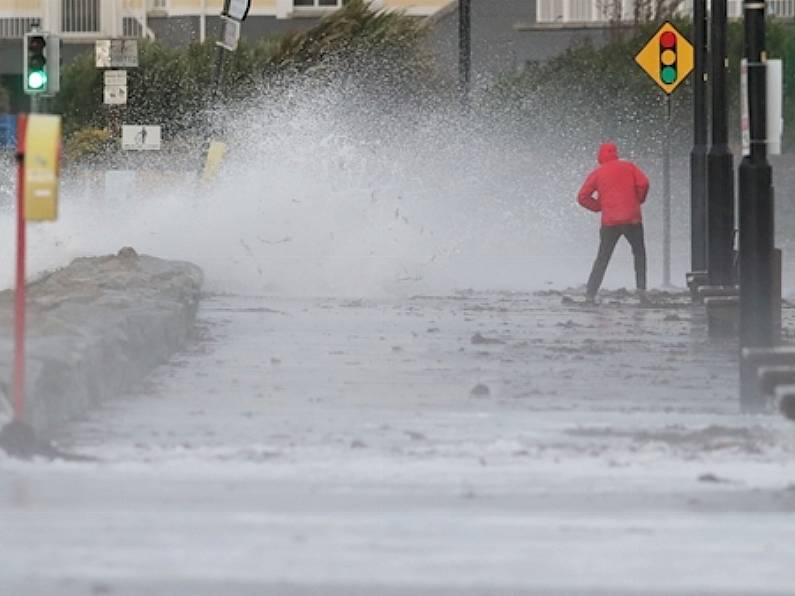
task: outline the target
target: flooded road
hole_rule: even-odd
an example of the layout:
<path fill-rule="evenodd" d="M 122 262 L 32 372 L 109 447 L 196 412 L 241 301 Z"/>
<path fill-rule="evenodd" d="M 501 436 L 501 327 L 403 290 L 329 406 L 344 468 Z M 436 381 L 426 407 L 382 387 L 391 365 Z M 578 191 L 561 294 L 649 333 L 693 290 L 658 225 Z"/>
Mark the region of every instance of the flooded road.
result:
<path fill-rule="evenodd" d="M 95 594 L 206 595 L 222 593 L 298 595 L 607 594 L 788 594 L 795 583 L 792 549 L 795 533 L 795 428 L 779 417 L 738 415 L 736 345 L 709 343 L 701 309 L 690 307 L 685 296 L 657 295 L 658 307 L 642 309 L 625 293 L 607 294 L 601 306 L 585 308 L 568 303 L 560 293 L 465 293 L 398 300 L 288 299 L 215 295 L 203 301 L 196 341 L 136 391 L 104 406 L 67 428 L 58 440 L 70 449 L 102 458 L 96 465 L 0 460 L 0 594 Z"/>

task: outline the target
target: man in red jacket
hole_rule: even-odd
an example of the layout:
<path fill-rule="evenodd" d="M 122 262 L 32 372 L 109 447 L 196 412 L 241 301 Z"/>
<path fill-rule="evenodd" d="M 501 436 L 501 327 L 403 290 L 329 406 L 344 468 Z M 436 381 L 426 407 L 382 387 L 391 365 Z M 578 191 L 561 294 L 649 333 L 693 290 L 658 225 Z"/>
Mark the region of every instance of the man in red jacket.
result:
<path fill-rule="evenodd" d="M 587 284 L 586 297 L 587 302 L 594 302 L 616 244 L 621 236 L 625 236 L 632 248 L 636 277 L 636 283 L 640 300 L 646 303 L 646 258 L 641 210 L 649 189 L 648 177 L 633 163 L 619 159 L 616 145 L 612 143 L 605 143 L 600 146 L 598 157 L 599 166 L 590 173 L 578 194 L 578 201 L 580 205 L 592 211 L 601 213 L 600 243 L 597 256 Z"/>

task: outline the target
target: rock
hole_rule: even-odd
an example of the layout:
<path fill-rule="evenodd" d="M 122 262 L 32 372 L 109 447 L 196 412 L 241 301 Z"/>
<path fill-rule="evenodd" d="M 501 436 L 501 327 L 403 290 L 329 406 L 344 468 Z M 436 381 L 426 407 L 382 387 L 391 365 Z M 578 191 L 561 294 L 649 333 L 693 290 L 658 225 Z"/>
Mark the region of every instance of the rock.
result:
<path fill-rule="evenodd" d="M 482 383 L 478 383 L 478 384 L 474 386 L 470 392 L 470 395 L 473 397 L 480 398 L 489 397 L 491 394 L 490 390 L 488 386 Z"/>
<path fill-rule="evenodd" d="M 53 444 L 38 437 L 33 427 L 19 420 L 14 420 L 0 429 L 0 449 L 6 452 L 9 456 L 27 460 L 37 457 L 43 457 L 50 460 L 60 459 L 68 461 L 97 461 L 93 458 L 71 454 L 61 451 Z"/>
<path fill-rule="evenodd" d="M 712 473 L 705 473 L 698 476 L 698 481 L 702 482 L 711 483 L 730 483 L 731 481 L 727 479 L 719 477 Z"/>
<path fill-rule="evenodd" d="M 138 254 L 133 247 L 123 247 L 118 251 L 117 256 L 121 259 L 130 261 L 130 260 L 134 261 L 138 261 Z"/>
<path fill-rule="evenodd" d="M 471 339 L 471 343 L 477 345 L 492 345 L 505 344 L 505 342 L 501 340 L 495 338 L 491 338 L 483 336 L 480 332 L 476 332 Z"/>
<path fill-rule="evenodd" d="M 565 322 L 560 322 L 556 323 L 556 326 L 559 327 L 569 329 L 580 327 L 581 326 L 572 320 L 570 319 Z"/>
<path fill-rule="evenodd" d="M 203 278 L 201 269 L 189 263 L 164 260 L 138 254 L 132 247 L 124 247 L 115 255 L 77 258 L 67 266 L 44 275 L 28 284 L 27 369 L 25 420 L 37 434 L 48 433 L 64 422 L 82 414 L 104 401 L 115 397 L 143 379 L 154 367 L 165 361 L 185 345 L 193 332 Z M 11 342 L 13 337 L 13 292 L 0 292 L 0 342 Z M 11 362 L 0 360 L 0 378 L 10 378 Z"/>

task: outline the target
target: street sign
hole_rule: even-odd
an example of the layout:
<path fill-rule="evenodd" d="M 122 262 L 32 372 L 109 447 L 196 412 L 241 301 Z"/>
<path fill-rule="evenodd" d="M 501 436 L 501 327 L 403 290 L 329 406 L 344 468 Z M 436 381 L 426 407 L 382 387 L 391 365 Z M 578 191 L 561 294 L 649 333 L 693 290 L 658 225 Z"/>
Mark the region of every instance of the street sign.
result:
<path fill-rule="evenodd" d="M 127 103 L 127 70 L 109 70 L 104 72 L 104 88 L 103 92 L 104 98 L 105 105 L 123 105 Z"/>
<path fill-rule="evenodd" d="M 149 125 L 123 125 L 122 130 L 122 149 L 127 150 L 159 150 L 161 147 L 161 127 Z"/>
<path fill-rule="evenodd" d="M 24 218 L 28 221 L 49 221 L 57 219 L 59 167 L 61 148 L 61 117 L 53 115 L 32 114 L 28 116 L 25 135 L 24 172 Z"/>
<path fill-rule="evenodd" d="M 249 11 L 251 3 L 251 0 L 228 0 L 228 5 L 226 10 L 223 14 L 237 21 L 242 22 L 246 17 Z"/>
<path fill-rule="evenodd" d="M 221 40 L 215 43 L 220 46 L 230 51 L 236 51 L 239 42 L 241 26 L 240 21 L 222 15 L 222 31 Z"/>
<path fill-rule="evenodd" d="M 224 142 L 212 140 L 208 149 L 205 165 L 202 175 L 202 182 L 209 183 L 216 178 L 222 166 L 228 147 Z"/>
<path fill-rule="evenodd" d="M 126 105 L 127 101 L 127 86 L 110 86 L 106 85 L 103 90 L 103 103 L 106 105 Z"/>
<path fill-rule="evenodd" d="M 97 40 L 95 44 L 95 59 L 97 68 L 138 68 L 138 47 L 137 40 L 133 39 L 113 39 L 111 40 Z"/>
<path fill-rule="evenodd" d="M 665 22 L 635 57 L 636 62 L 667 95 L 672 94 L 694 69 L 694 49 L 692 45 L 670 22 Z"/>
<path fill-rule="evenodd" d="M 107 86 L 127 86 L 127 70 L 107 70 L 109 71 L 104 71 L 103 76 L 104 84 Z"/>
<path fill-rule="evenodd" d="M 12 149 L 16 147 L 17 121 L 16 116 L 11 114 L 0 114 L 0 149 L 4 149 L 8 148 Z"/>

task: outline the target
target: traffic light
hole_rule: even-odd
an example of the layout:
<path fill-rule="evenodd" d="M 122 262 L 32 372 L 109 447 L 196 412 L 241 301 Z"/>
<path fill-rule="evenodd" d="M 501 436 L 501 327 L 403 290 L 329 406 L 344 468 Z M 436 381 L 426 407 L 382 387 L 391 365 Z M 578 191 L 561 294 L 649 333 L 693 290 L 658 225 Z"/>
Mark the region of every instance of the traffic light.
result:
<path fill-rule="evenodd" d="M 60 89 L 60 38 L 49 33 L 38 31 L 32 31 L 24 35 L 23 60 L 23 82 L 24 92 L 30 95 L 55 95 Z"/>
<path fill-rule="evenodd" d="M 678 61 L 677 50 L 677 44 L 678 40 L 675 32 L 669 30 L 664 32 L 659 36 L 660 76 L 660 80 L 667 85 L 672 85 L 676 83 L 679 75 L 677 65 Z"/>
<path fill-rule="evenodd" d="M 43 33 L 36 32 L 32 32 L 25 35 L 24 42 L 25 46 L 24 51 L 24 89 L 27 94 L 39 94 L 46 93 L 48 89 L 47 39 Z"/>

